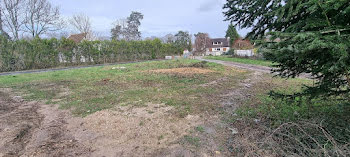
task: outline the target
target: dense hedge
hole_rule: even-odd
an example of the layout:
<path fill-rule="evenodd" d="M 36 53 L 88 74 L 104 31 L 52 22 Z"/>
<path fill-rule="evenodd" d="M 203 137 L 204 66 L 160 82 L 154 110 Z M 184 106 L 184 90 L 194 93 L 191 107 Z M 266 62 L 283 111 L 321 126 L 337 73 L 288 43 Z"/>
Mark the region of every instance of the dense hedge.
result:
<path fill-rule="evenodd" d="M 61 40 L 53 39 L 40 39 L 11 41 L 0 36 L 0 72 L 35 69 L 51 68 L 61 66 L 66 66 L 90 64 L 95 64 L 112 63 L 124 61 L 146 60 L 163 58 L 167 55 L 173 55 L 180 54 L 182 51 L 174 45 L 162 43 L 159 39 L 143 41 L 84 41 L 78 44 L 74 43 L 73 41 L 63 38 Z"/>

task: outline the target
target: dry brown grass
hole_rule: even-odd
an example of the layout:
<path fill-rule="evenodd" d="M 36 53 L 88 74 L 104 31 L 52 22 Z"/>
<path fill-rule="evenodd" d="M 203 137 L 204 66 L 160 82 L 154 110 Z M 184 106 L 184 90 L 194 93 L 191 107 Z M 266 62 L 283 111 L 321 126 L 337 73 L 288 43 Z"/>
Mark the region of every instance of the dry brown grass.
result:
<path fill-rule="evenodd" d="M 350 144 L 345 144 L 335 140 L 331 134 L 320 124 L 310 123 L 312 122 L 285 123 L 273 130 L 268 129 L 262 125 L 245 121 L 241 121 L 241 125 L 248 125 L 242 129 L 240 134 L 235 137 L 234 143 L 231 143 L 235 155 L 240 156 L 252 157 L 263 156 L 300 156 L 304 157 L 315 156 L 320 156 L 329 157 L 333 156 L 342 157 L 350 156 Z"/>
<path fill-rule="evenodd" d="M 316 118 L 310 118 L 308 119 L 304 117 L 299 120 L 284 120 L 281 118 L 276 120 L 276 113 L 272 117 L 266 112 L 256 109 L 267 103 L 269 107 L 273 108 L 270 112 L 277 112 L 281 110 L 275 107 L 277 106 L 262 98 L 267 98 L 265 96 L 269 89 L 274 89 L 285 92 L 298 91 L 300 84 L 310 84 L 310 81 L 298 79 L 292 80 L 284 80 L 276 78 L 272 79 L 271 77 L 265 76 L 259 83 L 254 85 L 251 89 L 250 93 L 255 93 L 246 104 L 242 104 L 241 107 L 248 107 L 253 109 L 251 110 L 244 110 L 239 116 L 235 116 L 231 127 L 237 129 L 240 134 L 232 135 L 230 146 L 234 156 L 245 156 L 250 157 L 271 156 L 275 157 L 284 156 L 300 156 L 304 157 L 315 156 L 322 156 L 326 157 L 333 156 L 341 157 L 350 156 L 350 144 L 339 139 L 340 133 L 347 132 L 342 135 L 347 138 L 350 133 L 350 130 L 347 131 L 331 132 L 328 123 Z M 301 109 L 298 113 L 303 113 Z M 276 123 L 271 124 L 271 120 Z M 255 94 L 262 94 L 257 96 Z"/>

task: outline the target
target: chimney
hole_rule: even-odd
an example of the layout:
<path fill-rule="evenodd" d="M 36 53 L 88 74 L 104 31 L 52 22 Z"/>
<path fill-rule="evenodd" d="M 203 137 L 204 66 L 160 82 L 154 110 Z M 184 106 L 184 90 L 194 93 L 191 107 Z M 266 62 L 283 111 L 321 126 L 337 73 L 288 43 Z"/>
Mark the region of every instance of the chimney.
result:
<path fill-rule="evenodd" d="M 227 40 L 229 44 L 230 47 L 231 45 L 230 37 L 227 37 Z"/>

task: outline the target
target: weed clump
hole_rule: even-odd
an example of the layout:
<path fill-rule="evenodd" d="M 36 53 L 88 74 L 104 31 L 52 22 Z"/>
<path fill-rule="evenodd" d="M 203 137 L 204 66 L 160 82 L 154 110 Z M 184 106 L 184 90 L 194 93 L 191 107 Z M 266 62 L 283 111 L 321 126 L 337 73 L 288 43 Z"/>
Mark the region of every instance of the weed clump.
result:
<path fill-rule="evenodd" d="M 176 68 L 208 68 L 209 66 L 207 61 L 200 61 L 202 62 L 198 62 L 189 64 L 178 64 Z"/>
<path fill-rule="evenodd" d="M 207 61 L 200 61 L 202 62 L 195 63 L 191 65 L 190 66 L 190 67 L 201 68 L 208 68 L 209 66 Z"/>

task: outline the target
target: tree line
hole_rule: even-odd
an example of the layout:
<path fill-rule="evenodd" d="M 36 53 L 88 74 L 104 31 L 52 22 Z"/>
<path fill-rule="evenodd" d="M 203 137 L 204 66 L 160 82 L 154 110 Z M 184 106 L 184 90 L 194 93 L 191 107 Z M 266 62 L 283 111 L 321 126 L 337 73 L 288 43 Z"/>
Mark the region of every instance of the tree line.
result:
<path fill-rule="evenodd" d="M 42 36 L 59 38 L 64 37 L 68 37 L 68 33 L 64 31 L 69 25 L 73 29 L 78 33 L 86 33 L 86 40 L 98 40 L 99 34 L 93 31 L 91 18 L 82 12 L 74 15 L 68 19 L 64 19 L 60 16 L 59 7 L 52 5 L 48 0 L 3 0 L 0 4 L 0 34 L 13 40 L 18 40 L 27 37 L 33 38 Z M 125 41 L 141 40 L 141 33 L 139 28 L 144 17 L 142 13 L 133 11 L 129 16 L 124 19 L 120 19 L 113 23 L 113 27 L 110 31 L 112 40 L 127 40 Z M 179 47 L 184 50 L 186 49 L 191 51 L 194 46 L 197 52 L 204 52 L 206 43 L 209 39 L 209 35 L 205 33 L 201 33 L 195 34 L 195 42 L 193 47 L 192 42 L 192 35 L 186 31 L 180 31 L 175 34 L 168 34 L 163 37 L 150 37 L 145 39 L 147 40 L 160 39 L 163 43 L 172 44 Z M 230 25 L 227 31 L 226 37 L 231 37 L 231 44 L 235 39 L 240 38 L 234 26 Z"/>
<path fill-rule="evenodd" d="M 52 5 L 48 0 L 2 0 L 0 4 L 0 72 L 9 71 L 48 68 L 60 66 L 65 66 L 85 64 L 89 64 L 112 63 L 122 61 L 142 60 L 163 58 L 167 55 L 180 55 L 186 49 L 191 50 L 192 46 L 191 41 L 191 35 L 185 31 L 180 31 L 174 35 L 170 34 L 163 38 L 155 38 L 142 41 L 139 29 L 144 15 L 139 12 L 133 12 L 124 20 L 117 20 L 111 30 L 111 40 L 104 40 L 100 41 L 97 33 L 93 31 L 91 18 L 83 13 L 76 14 L 68 19 L 64 19 L 60 16 L 59 7 Z M 79 44 L 67 39 L 68 33 L 63 32 L 69 24 L 77 33 L 82 33 L 86 34 L 86 39 Z"/>

